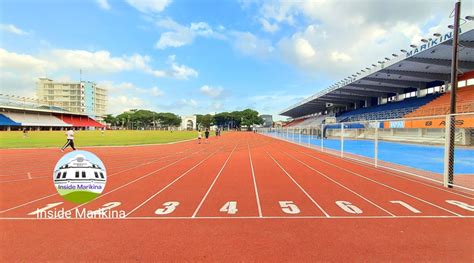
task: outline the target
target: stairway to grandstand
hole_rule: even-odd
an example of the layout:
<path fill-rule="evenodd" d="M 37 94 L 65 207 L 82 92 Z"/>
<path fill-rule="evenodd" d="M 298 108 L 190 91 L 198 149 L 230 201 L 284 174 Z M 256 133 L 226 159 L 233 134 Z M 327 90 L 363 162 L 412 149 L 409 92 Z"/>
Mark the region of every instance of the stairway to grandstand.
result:
<path fill-rule="evenodd" d="M 405 115 L 406 118 L 413 117 L 444 115 L 449 113 L 450 105 L 450 100 L 451 92 L 447 92 L 437 98 L 415 110 L 412 112 Z M 456 113 L 461 113 L 474 112 L 474 86 L 466 86 L 457 90 L 456 99 Z"/>
<path fill-rule="evenodd" d="M 388 103 L 371 107 L 357 109 L 352 111 L 345 112 L 337 116 L 337 122 L 345 122 L 367 120 L 373 120 L 392 119 L 401 118 L 410 113 L 414 111 L 420 107 L 439 97 L 439 94 L 430 94 L 420 98 L 409 98 L 402 101 Z"/>

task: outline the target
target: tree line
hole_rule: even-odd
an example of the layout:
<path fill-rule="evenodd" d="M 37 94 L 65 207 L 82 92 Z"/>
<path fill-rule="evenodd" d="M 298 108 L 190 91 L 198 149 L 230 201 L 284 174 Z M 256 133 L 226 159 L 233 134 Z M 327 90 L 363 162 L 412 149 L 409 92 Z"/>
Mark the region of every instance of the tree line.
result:
<path fill-rule="evenodd" d="M 173 113 L 165 112 L 158 113 L 153 111 L 135 109 L 120 114 L 116 116 L 110 114 L 105 116 L 104 121 L 108 124 L 113 127 L 131 129 L 142 129 L 167 128 L 180 126 L 182 121 L 181 117 Z M 263 120 L 257 111 L 250 109 L 246 109 L 242 111 L 225 112 L 217 113 L 213 115 L 209 114 L 204 115 L 200 114 L 196 114 L 196 123 L 199 129 L 207 128 L 216 125 L 225 129 L 239 129 L 244 126 L 250 129 L 251 126 L 256 125 L 263 124 Z"/>
<path fill-rule="evenodd" d="M 147 110 L 129 110 L 131 111 L 124 112 L 114 117 L 114 116 L 110 114 L 105 116 L 104 120 L 106 123 L 114 127 L 118 127 L 130 129 L 145 129 L 162 128 L 175 127 L 181 125 L 181 117 L 173 113 L 166 112 L 162 112 L 158 113 L 153 111 Z"/>
<path fill-rule="evenodd" d="M 220 127 L 231 129 L 239 129 L 244 126 L 249 130 L 251 126 L 256 125 L 263 124 L 263 119 L 259 115 L 257 111 L 250 109 L 246 109 L 242 111 L 225 112 L 217 113 L 214 115 L 208 114 L 204 115 L 196 114 L 197 120 L 197 124 L 199 128 L 207 128 L 216 125 Z"/>

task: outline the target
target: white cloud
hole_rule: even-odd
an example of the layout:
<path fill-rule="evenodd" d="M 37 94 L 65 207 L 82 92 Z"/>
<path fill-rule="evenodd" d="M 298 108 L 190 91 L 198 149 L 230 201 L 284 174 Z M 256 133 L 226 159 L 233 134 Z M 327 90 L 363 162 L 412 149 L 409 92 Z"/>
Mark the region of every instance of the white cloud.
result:
<path fill-rule="evenodd" d="M 213 98 L 217 98 L 221 96 L 223 92 L 223 88 L 221 87 L 213 87 L 206 85 L 205 85 L 200 88 L 200 92 L 209 97 Z"/>
<path fill-rule="evenodd" d="M 126 95 L 120 95 L 118 96 L 112 96 L 109 98 L 108 105 L 108 112 L 112 114 L 119 114 L 132 109 L 141 108 L 145 108 L 147 107 L 145 101 L 137 97 L 130 96 Z"/>
<path fill-rule="evenodd" d="M 150 57 L 137 54 L 130 56 L 113 57 L 109 51 L 103 50 L 92 52 L 84 50 L 54 49 L 46 53 L 48 58 L 55 63 L 67 68 L 89 70 L 110 73 L 133 70 L 148 70 L 149 68 L 148 64 L 150 61 Z"/>
<path fill-rule="evenodd" d="M 123 112 L 127 110 L 138 108 L 143 109 L 149 109 L 153 108 L 154 102 L 153 100 L 163 96 L 164 92 L 156 86 L 148 88 L 139 87 L 132 83 L 126 82 L 116 83 L 112 81 L 102 81 L 98 83 L 98 85 L 107 89 L 110 97 L 108 105 L 108 112 L 114 114 L 118 114 Z"/>
<path fill-rule="evenodd" d="M 15 72 L 33 72 L 38 74 L 42 74 L 46 73 L 46 71 L 54 69 L 58 67 L 55 64 L 43 59 L 38 58 L 27 54 L 21 54 L 13 52 L 10 52 L 4 49 L 0 48 L 0 67 L 3 70 Z"/>
<path fill-rule="evenodd" d="M 168 57 L 168 62 L 171 66 L 171 68 L 166 74 L 177 79 L 188 79 L 192 77 L 196 77 L 198 76 L 198 72 L 196 70 L 185 65 L 181 65 L 176 62 L 176 55 L 172 55 Z"/>
<path fill-rule="evenodd" d="M 163 11 L 172 1 L 170 0 L 126 0 L 127 3 L 138 10 L 143 13 L 159 13 Z"/>
<path fill-rule="evenodd" d="M 164 92 L 156 86 L 151 88 L 144 88 L 138 87 L 132 83 L 128 82 L 123 82 L 116 84 L 114 82 L 110 81 L 102 81 L 98 83 L 98 85 L 105 88 L 109 91 L 110 94 L 118 94 L 134 96 L 139 96 L 143 95 L 149 97 L 147 96 L 152 96 L 159 97 L 164 95 Z"/>
<path fill-rule="evenodd" d="M 47 77 L 57 80 L 71 80 L 71 75 L 76 77 L 80 68 L 88 74 L 94 74 L 94 80 L 99 81 L 107 74 L 119 73 L 126 71 L 136 71 L 145 74 L 150 74 L 156 77 L 166 77 L 180 79 L 187 79 L 198 76 L 198 72 L 194 69 L 177 63 L 174 56 L 167 61 L 168 68 L 162 69 L 153 69 L 150 64 L 151 58 L 145 55 L 136 54 L 129 56 L 125 55 L 121 56 L 113 56 L 106 50 L 94 52 L 82 50 L 74 50 L 56 49 L 45 51 L 38 55 L 23 54 L 9 51 L 5 49 L 0 48 L 0 91 L 3 93 L 34 97 L 36 84 L 35 84 L 39 77 Z M 132 92 L 137 95 L 155 96 L 163 96 L 163 91 L 157 87 L 145 88 L 137 87 L 130 83 L 123 83 L 117 84 L 104 82 L 100 84 L 107 85 L 111 90 Z"/>
<path fill-rule="evenodd" d="M 407 0 L 393 1 L 389 0 L 369 1 L 324 0 L 302 1 L 293 1 L 277 0 L 275 1 L 266 1 L 257 5 L 262 29 L 266 31 L 285 25 L 295 30 L 291 35 L 284 36 L 277 43 L 278 52 L 285 61 L 306 72 L 325 74 L 329 73 L 335 77 L 342 77 L 366 66 L 403 48 L 407 48 L 409 44 L 415 44 L 420 43 L 420 39 L 431 35 L 435 32 L 445 32 L 447 24 L 451 23 L 449 16 L 454 4 L 449 1 L 433 1 L 428 4 L 424 1 L 413 1 Z M 463 7 L 467 15 L 473 7 L 473 2 L 467 1 Z"/>
<path fill-rule="evenodd" d="M 160 89 L 156 87 L 153 87 L 150 92 L 151 92 L 151 95 L 157 97 L 163 96 L 164 94 L 164 92 Z"/>
<path fill-rule="evenodd" d="M 14 34 L 19 35 L 28 35 L 28 33 L 12 24 L 0 24 L 0 30 L 3 31 Z"/>
<path fill-rule="evenodd" d="M 171 65 L 172 69 L 170 73 L 171 76 L 178 79 L 188 79 L 191 77 L 196 77 L 198 76 L 198 72 L 192 68 L 189 67 L 185 65 L 180 65 L 176 63 L 174 63 Z"/>
<path fill-rule="evenodd" d="M 172 31 L 163 32 L 155 45 L 156 49 L 165 49 L 169 47 L 179 47 L 187 45 L 193 43 L 194 39 L 199 36 L 204 37 L 220 39 L 225 39 L 225 35 L 215 32 L 206 22 L 198 22 L 192 23 L 188 26 L 181 25 L 170 18 L 157 20 L 156 24 L 158 27 Z"/>
<path fill-rule="evenodd" d="M 2 58 L 0 65 L 6 68 L 32 68 L 40 72 L 50 72 L 58 69 L 65 70 L 81 70 L 97 73 L 116 73 L 126 71 L 140 71 L 158 77 L 169 77 L 179 79 L 187 79 L 198 76 L 198 72 L 194 69 L 177 63 L 174 58 L 166 63 L 170 64 L 170 69 L 153 69 L 150 64 L 151 58 L 146 55 L 134 54 L 130 56 L 126 55 L 120 56 L 112 56 L 110 52 L 106 50 L 102 50 L 93 52 L 84 50 L 78 50 L 56 49 L 50 50 L 37 57 L 24 54 L 18 54 L 0 49 L 0 58 Z"/>
<path fill-rule="evenodd" d="M 108 2 L 108 0 L 96 0 L 97 3 L 101 9 L 106 10 L 110 10 L 111 8 Z"/>
<path fill-rule="evenodd" d="M 263 27 L 264 31 L 272 33 L 278 31 L 279 29 L 279 27 L 277 23 L 275 23 L 271 24 L 267 19 L 261 18 L 260 21 Z"/>
<path fill-rule="evenodd" d="M 181 105 L 184 106 L 192 107 L 194 108 L 198 106 L 198 104 L 196 100 L 192 99 L 181 99 L 180 102 Z"/>
<path fill-rule="evenodd" d="M 270 56 L 274 52 L 274 48 L 269 40 L 259 38 L 255 35 L 249 32 L 244 32 L 234 31 L 230 33 L 234 38 L 232 42 L 235 49 L 239 51 L 245 55 L 255 56 L 261 58 L 265 58 Z"/>
<path fill-rule="evenodd" d="M 352 60 L 352 58 L 348 55 L 342 52 L 334 51 L 332 52 L 331 53 L 331 60 L 335 62 L 348 62 Z"/>

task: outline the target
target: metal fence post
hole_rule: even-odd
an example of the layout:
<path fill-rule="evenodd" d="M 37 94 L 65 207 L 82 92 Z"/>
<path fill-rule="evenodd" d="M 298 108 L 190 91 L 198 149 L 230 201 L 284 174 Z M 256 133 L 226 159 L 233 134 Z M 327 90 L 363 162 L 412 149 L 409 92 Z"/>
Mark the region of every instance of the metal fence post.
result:
<path fill-rule="evenodd" d="M 301 144 L 301 130 L 299 127 L 298 132 L 299 136 L 298 143 Z"/>
<path fill-rule="evenodd" d="M 341 141 L 341 147 L 340 149 L 341 157 L 344 157 L 344 125 L 345 124 L 341 123 L 341 133 L 340 135 L 341 139 L 340 137 Z"/>
<path fill-rule="evenodd" d="M 310 126 L 309 128 L 308 140 L 308 144 L 309 148 L 311 145 L 311 139 L 312 131 Z"/>
<path fill-rule="evenodd" d="M 450 144 L 449 139 L 451 131 L 450 119 L 450 115 L 446 115 L 445 120 L 445 137 L 444 156 L 444 165 L 443 182 L 443 186 L 445 187 L 449 187 L 448 183 L 449 179 L 449 149 Z"/>
<path fill-rule="evenodd" d="M 374 163 L 375 167 L 378 167 L 378 136 L 379 122 L 376 122 L 375 125 L 374 142 Z"/>
<path fill-rule="evenodd" d="M 324 124 L 321 124 L 321 136 L 320 134 L 321 140 L 321 151 L 324 151 Z"/>

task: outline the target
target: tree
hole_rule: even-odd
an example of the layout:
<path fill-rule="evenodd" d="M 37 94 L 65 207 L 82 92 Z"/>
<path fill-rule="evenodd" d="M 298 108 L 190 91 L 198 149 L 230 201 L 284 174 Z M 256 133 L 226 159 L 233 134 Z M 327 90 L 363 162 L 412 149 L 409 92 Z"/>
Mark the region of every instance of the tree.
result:
<path fill-rule="evenodd" d="M 112 126 L 116 126 L 117 124 L 117 120 L 113 115 L 109 114 L 104 117 L 104 121 L 108 124 Z"/>
<path fill-rule="evenodd" d="M 258 112 L 254 110 L 250 109 L 245 109 L 245 110 L 241 112 L 242 120 L 241 126 L 242 125 L 244 125 L 248 127 L 249 128 L 255 124 L 263 124 L 264 122 L 262 118 L 260 117 Z"/>
<path fill-rule="evenodd" d="M 199 114 L 197 115 L 196 116 L 196 123 L 198 127 L 209 128 L 213 125 L 214 125 L 214 116 L 210 114 L 203 115 Z"/>
<path fill-rule="evenodd" d="M 159 123 L 163 126 L 169 127 L 170 126 L 178 126 L 180 125 L 182 121 L 181 117 L 177 116 L 176 114 L 170 113 L 157 113 L 157 117 L 159 121 Z"/>

